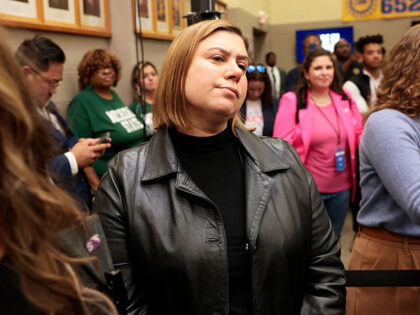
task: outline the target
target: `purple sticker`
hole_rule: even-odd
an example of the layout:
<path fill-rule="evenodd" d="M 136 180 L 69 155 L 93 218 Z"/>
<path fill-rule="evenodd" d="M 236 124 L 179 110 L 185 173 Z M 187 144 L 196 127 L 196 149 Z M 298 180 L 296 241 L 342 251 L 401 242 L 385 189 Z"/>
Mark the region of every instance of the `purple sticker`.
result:
<path fill-rule="evenodd" d="M 100 236 L 97 234 L 96 234 L 91 237 L 91 238 L 86 241 L 85 246 L 85 247 L 89 254 L 92 254 L 101 244 Z"/>

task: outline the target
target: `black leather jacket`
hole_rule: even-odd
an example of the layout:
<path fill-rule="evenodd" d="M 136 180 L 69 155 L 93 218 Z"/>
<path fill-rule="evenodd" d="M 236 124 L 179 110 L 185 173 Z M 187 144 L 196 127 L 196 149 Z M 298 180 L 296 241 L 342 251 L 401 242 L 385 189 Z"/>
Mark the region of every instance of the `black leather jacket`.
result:
<path fill-rule="evenodd" d="M 116 266 L 122 271 L 129 301 L 128 314 L 229 314 L 226 237 L 220 213 L 213 203 L 194 183 L 180 165 L 167 131 L 161 129 L 148 143 L 121 153 L 109 163 L 109 170 L 103 178 L 95 200 L 94 210 L 99 213 Z M 345 281 L 343 268 L 340 259 L 340 246 L 333 232 L 329 219 L 310 173 L 306 170 L 291 145 L 280 139 L 260 138 L 246 131 L 236 130 L 243 148 L 245 174 L 247 235 L 252 266 L 252 285 L 254 314 L 344 314 L 345 298 Z"/>

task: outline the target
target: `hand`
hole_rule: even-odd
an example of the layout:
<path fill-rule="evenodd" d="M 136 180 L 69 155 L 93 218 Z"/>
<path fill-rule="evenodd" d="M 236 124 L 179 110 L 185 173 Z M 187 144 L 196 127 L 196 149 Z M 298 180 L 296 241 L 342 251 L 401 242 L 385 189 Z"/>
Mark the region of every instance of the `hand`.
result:
<path fill-rule="evenodd" d="M 89 166 L 90 167 L 85 167 L 83 170 L 85 174 L 89 184 L 92 190 L 96 193 L 99 185 L 100 181 L 93 167 Z"/>
<path fill-rule="evenodd" d="M 79 168 L 83 168 L 92 164 L 96 160 L 102 156 L 107 148 L 111 147 L 111 144 L 107 143 L 101 144 L 97 144 L 100 139 L 86 138 L 80 138 L 74 147 L 70 150 L 74 155 L 76 159 Z"/>

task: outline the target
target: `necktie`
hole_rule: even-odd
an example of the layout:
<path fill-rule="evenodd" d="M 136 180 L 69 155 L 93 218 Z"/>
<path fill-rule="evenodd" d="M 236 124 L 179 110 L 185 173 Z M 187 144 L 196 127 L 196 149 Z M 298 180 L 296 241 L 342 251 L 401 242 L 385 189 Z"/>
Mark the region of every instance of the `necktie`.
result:
<path fill-rule="evenodd" d="M 271 72 L 273 80 L 273 93 L 276 98 L 277 96 L 277 89 L 276 78 L 274 74 L 274 67 L 272 67 L 271 70 Z"/>

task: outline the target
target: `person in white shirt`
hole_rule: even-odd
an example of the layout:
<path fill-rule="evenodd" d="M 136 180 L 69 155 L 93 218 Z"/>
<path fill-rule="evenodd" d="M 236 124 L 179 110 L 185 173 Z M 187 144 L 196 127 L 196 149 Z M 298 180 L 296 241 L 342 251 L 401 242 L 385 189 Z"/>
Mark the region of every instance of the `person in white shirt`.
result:
<path fill-rule="evenodd" d="M 367 112 L 369 108 L 376 101 L 376 91 L 382 79 L 382 73 L 381 69 L 384 61 L 384 49 L 382 45 L 383 40 L 381 35 L 374 35 L 360 38 L 356 44 L 356 48 L 362 58 L 363 67 L 362 71 L 357 75 L 352 76 L 349 80 L 344 83 L 343 88 L 350 92 L 358 107 L 362 115 Z"/>
<path fill-rule="evenodd" d="M 262 136 L 272 136 L 275 117 L 276 115 L 279 102 L 278 98 L 273 99 L 271 91 L 272 89 L 270 80 L 267 71 L 267 67 L 261 64 L 256 65 L 251 63 L 247 68 L 246 76 L 248 81 L 247 95 L 244 103 L 241 108 L 241 112 L 244 122 L 247 127 L 255 129 L 254 134 Z"/>

